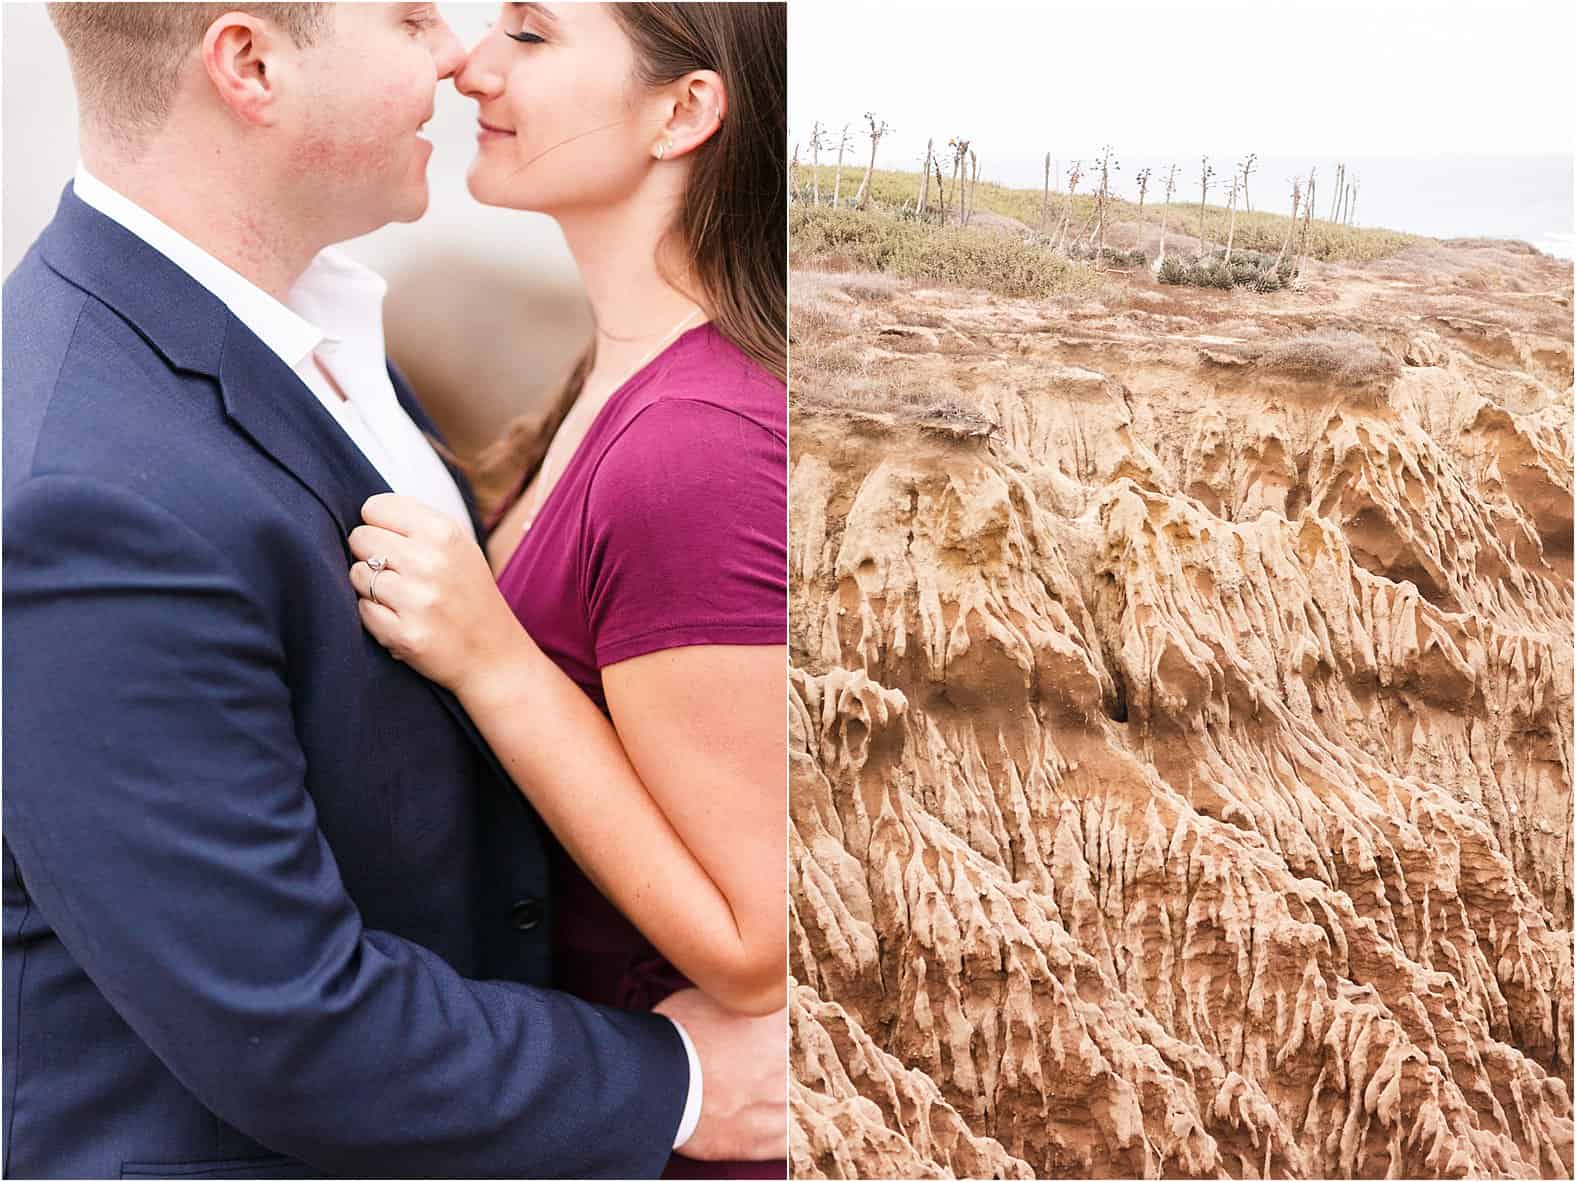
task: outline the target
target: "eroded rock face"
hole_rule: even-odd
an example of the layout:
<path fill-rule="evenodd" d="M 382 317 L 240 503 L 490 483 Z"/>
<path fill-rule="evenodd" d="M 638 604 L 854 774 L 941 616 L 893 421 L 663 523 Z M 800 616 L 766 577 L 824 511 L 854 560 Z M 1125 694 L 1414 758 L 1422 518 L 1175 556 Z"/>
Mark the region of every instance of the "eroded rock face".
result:
<path fill-rule="evenodd" d="M 1329 269 L 1312 295 L 1202 297 L 1145 291 L 1123 307 L 1044 308 L 954 293 L 916 292 L 843 310 L 848 349 L 928 383 L 996 426 L 811 404 L 820 374 L 796 367 L 791 469 L 793 1170 L 796 1176 L 1568 1177 L 1572 1174 L 1572 566 L 1571 340 L 1568 319 L 1543 314 L 1570 285 L 1569 266 L 1519 255 L 1503 292 L 1432 291 L 1419 278 Z"/>

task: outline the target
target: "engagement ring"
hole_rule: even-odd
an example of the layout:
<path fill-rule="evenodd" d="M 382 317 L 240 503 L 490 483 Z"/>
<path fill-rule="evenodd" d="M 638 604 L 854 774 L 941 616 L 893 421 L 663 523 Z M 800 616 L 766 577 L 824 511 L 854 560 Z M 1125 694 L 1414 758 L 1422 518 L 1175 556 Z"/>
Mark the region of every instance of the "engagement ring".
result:
<path fill-rule="evenodd" d="M 376 594 L 376 583 L 378 575 L 387 567 L 387 558 L 380 555 L 367 559 L 368 569 L 372 572 L 368 590 L 370 600 L 375 604 L 381 605 Z"/>

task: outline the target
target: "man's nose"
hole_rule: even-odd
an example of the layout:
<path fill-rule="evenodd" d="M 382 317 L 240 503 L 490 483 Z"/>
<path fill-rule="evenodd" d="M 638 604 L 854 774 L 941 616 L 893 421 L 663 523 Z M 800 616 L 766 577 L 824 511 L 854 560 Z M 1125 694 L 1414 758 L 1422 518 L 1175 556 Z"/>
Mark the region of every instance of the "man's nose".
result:
<path fill-rule="evenodd" d="M 466 57 L 465 49 L 447 22 L 441 16 L 433 32 L 432 52 L 437 70 L 437 76 L 439 81 L 452 77 L 464 64 Z"/>

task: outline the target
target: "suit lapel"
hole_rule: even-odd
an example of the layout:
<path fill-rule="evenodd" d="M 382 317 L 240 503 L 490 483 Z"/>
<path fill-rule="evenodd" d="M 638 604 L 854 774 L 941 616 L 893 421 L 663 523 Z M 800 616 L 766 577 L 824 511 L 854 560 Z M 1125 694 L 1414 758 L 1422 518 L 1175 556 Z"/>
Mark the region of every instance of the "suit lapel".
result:
<path fill-rule="evenodd" d="M 512 780 L 457 699 L 450 692 L 434 683 L 429 683 L 440 700 L 478 747 L 489 767 L 503 784 L 512 784 Z M 441 443 L 443 438 L 415 397 L 407 382 L 394 364 L 389 361 L 388 370 L 397 398 L 419 430 Z M 470 486 L 465 474 L 440 453 L 440 458 L 454 479 L 463 499 L 477 537 L 481 540 L 485 535 Z"/>
<path fill-rule="evenodd" d="M 296 374 L 252 332 L 232 317 L 224 343 L 219 378 L 225 410 L 236 426 L 312 492 L 336 520 L 344 537 L 361 522 L 361 505 L 372 495 L 391 490 L 380 474 Z"/>

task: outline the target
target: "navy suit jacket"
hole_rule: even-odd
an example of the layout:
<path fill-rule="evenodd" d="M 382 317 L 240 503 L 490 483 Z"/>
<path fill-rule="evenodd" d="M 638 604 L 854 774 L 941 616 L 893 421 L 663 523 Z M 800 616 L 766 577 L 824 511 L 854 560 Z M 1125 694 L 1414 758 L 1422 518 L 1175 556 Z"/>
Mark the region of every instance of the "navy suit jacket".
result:
<path fill-rule="evenodd" d="M 657 1176 L 668 1158 L 689 1082 L 683 1044 L 667 1019 L 596 1007 L 550 990 L 547 837 L 450 696 L 390 657 L 360 627 L 346 541 L 366 497 L 388 488 L 306 386 L 210 293 L 137 237 L 78 200 L 68 186 L 55 219 L 4 285 L 4 1164 L 8 1176 Z M 428 423 L 396 378 L 407 411 Z"/>

